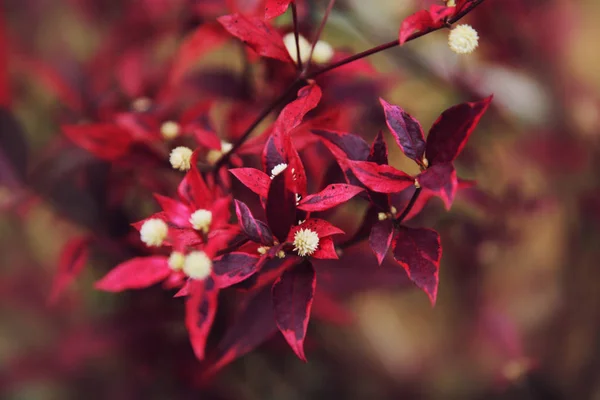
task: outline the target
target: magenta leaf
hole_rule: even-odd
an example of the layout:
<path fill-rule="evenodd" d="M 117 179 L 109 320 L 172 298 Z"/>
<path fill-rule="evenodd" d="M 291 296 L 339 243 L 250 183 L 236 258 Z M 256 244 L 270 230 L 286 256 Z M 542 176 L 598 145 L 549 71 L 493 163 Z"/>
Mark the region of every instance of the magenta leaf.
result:
<path fill-rule="evenodd" d="M 293 228 L 290 232 L 288 239 L 293 241 L 293 236 L 295 232 L 301 229 L 308 229 L 314 231 L 318 234 L 319 238 L 339 234 L 344 234 L 344 231 L 343 231 L 327 221 L 322 219 L 315 218 L 311 218 L 298 225 L 293 227 Z"/>
<path fill-rule="evenodd" d="M 394 193 L 399 192 L 414 184 L 414 179 L 405 173 L 394 168 L 388 165 L 379 165 L 373 162 L 363 161 L 348 161 L 352 171 L 359 180 L 370 189 L 376 192 L 385 193 Z"/>
<path fill-rule="evenodd" d="M 454 199 L 458 186 L 458 182 L 456 172 L 453 165 L 450 163 L 444 163 L 442 164 L 434 164 L 418 176 L 418 181 L 423 190 L 430 192 L 433 195 L 440 197 L 444 203 L 446 209 L 450 209 Z"/>
<path fill-rule="evenodd" d="M 327 236 L 328 237 L 321 237 L 319 240 L 319 246 L 311 256 L 312 258 L 317 259 L 337 259 L 339 258 L 335 248 L 334 242 L 331 237 Z"/>
<path fill-rule="evenodd" d="M 190 219 L 190 209 L 184 204 L 168 197 L 157 194 L 153 194 L 155 198 L 163 210 L 169 221 L 174 224 L 178 227 L 186 227 L 190 226 L 189 217 Z"/>
<path fill-rule="evenodd" d="M 51 292 L 48 299 L 49 304 L 55 304 L 68 285 L 72 283 L 79 274 L 87 262 L 89 250 L 88 248 L 89 238 L 85 237 L 77 237 L 68 241 L 61 252 L 58 264 L 58 269 L 53 282 Z"/>
<path fill-rule="evenodd" d="M 306 114 L 317 106 L 322 96 L 322 92 L 319 86 L 314 83 L 303 87 L 298 91 L 296 100 L 293 101 L 286 105 L 280 113 L 275 123 L 275 131 L 279 129 L 283 132 L 289 133 L 295 128 L 299 126 Z"/>
<path fill-rule="evenodd" d="M 296 221 L 296 201 L 295 194 L 286 188 L 286 182 L 291 181 L 291 172 L 289 168 L 284 171 L 272 179 L 269 189 L 266 206 L 266 215 L 268 224 L 276 238 L 281 242 L 285 240 L 290 229 Z"/>
<path fill-rule="evenodd" d="M 131 136 L 128 130 L 117 125 L 108 123 L 100 123 L 96 124 L 68 125 L 62 126 L 62 130 L 67 137 L 80 147 L 88 151 L 101 159 L 112 161 L 124 155 L 128 150 L 132 142 Z"/>
<path fill-rule="evenodd" d="M 430 165 L 450 162 L 454 161 L 461 151 L 484 113 L 488 108 L 493 96 L 491 96 L 481 101 L 463 103 L 452 107 L 443 112 L 433 125 L 427 138 L 426 157 Z"/>
<path fill-rule="evenodd" d="M 312 265 L 309 261 L 305 261 L 291 269 L 284 272 L 274 283 L 272 289 L 273 301 L 275 320 L 279 329 L 282 333 L 288 343 L 300 359 L 306 362 L 303 345 L 310 316 L 311 309 L 316 286 L 316 274 Z"/>
<path fill-rule="evenodd" d="M 383 136 L 383 132 L 379 130 L 379 132 L 372 144 L 367 161 L 374 162 L 379 165 L 388 165 L 388 150 L 387 145 Z"/>
<path fill-rule="evenodd" d="M 301 200 L 298 206 L 299 209 L 310 212 L 323 211 L 344 203 L 364 190 L 363 188 L 345 184 L 331 184 L 317 194 L 310 195 Z"/>
<path fill-rule="evenodd" d="M 235 205 L 238 222 L 244 233 L 254 242 L 269 246 L 273 246 L 273 237 L 269 228 L 266 224 L 261 221 L 255 219 L 246 204 L 235 199 Z"/>
<path fill-rule="evenodd" d="M 200 360 L 204 359 L 206 343 L 216 313 L 218 296 L 218 290 L 210 277 L 203 281 L 193 280 L 189 282 L 189 293 L 186 302 L 186 326 L 192 347 L 197 358 Z"/>
<path fill-rule="evenodd" d="M 253 168 L 236 168 L 229 170 L 237 179 L 249 189 L 253 192 L 262 197 L 267 198 L 269 186 L 271 182 L 269 176 L 263 172 L 257 169 Z"/>
<path fill-rule="evenodd" d="M 95 283 L 95 288 L 101 290 L 109 292 L 118 292 L 129 289 L 136 289 L 148 287 L 161 281 L 167 278 L 171 272 L 171 270 L 168 265 L 167 258 L 162 256 L 151 256 L 147 257 L 139 257 L 128 260 L 118 265 L 101 279 Z"/>
<path fill-rule="evenodd" d="M 420 163 L 425 152 L 426 144 L 422 128 L 419 122 L 398 106 L 387 103 L 384 99 L 380 98 L 380 102 L 384 110 L 386 119 L 386 123 L 397 143 L 406 156 Z"/>
<path fill-rule="evenodd" d="M 233 14 L 220 17 L 217 19 L 229 33 L 238 38 L 260 55 L 266 57 L 277 59 L 286 62 L 292 62 L 288 52 L 278 31 L 273 28 L 261 19 L 253 17 L 247 17 L 240 14 Z"/>
<path fill-rule="evenodd" d="M 439 264 L 441 257 L 442 251 L 439 234 L 434 230 L 421 228 L 417 229 L 401 227 L 393 241 L 393 251 L 395 260 L 403 266 L 411 280 L 428 295 L 432 305 L 435 305 L 437 294 L 439 279 Z"/>
<path fill-rule="evenodd" d="M 267 0 L 265 7 L 265 19 L 272 19 L 284 13 L 292 2 L 294 0 Z"/>
<path fill-rule="evenodd" d="M 326 141 L 338 147 L 350 160 L 359 161 L 365 161 L 369 155 L 369 146 L 360 136 L 349 133 L 326 130 L 312 130 L 311 132 Z M 327 147 L 331 149 L 328 145 Z"/>
<path fill-rule="evenodd" d="M 439 28 L 443 25 L 443 19 L 453 14 L 457 10 L 453 7 L 446 7 L 437 5 L 433 5 L 429 10 L 420 10 L 406 18 L 401 25 L 399 33 L 399 41 L 401 45 L 410 39 L 431 30 Z"/>
<path fill-rule="evenodd" d="M 244 280 L 256 272 L 256 268 L 259 257 L 245 253 L 239 252 L 232 252 L 225 255 L 213 262 L 213 269 L 216 286 L 220 289 L 231 286 Z"/>
<path fill-rule="evenodd" d="M 394 230 L 393 222 L 388 219 L 383 221 L 379 221 L 373 225 L 369 238 L 369 242 L 370 246 L 377 258 L 379 266 L 381 265 L 393 240 Z"/>
<path fill-rule="evenodd" d="M 191 164 L 192 164 L 191 169 L 186 174 L 182 180 L 178 188 L 178 194 L 181 199 L 185 201 L 195 209 L 209 209 L 213 201 L 213 196 L 202 176 L 196 166 L 197 153 L 194 153 Z"/>

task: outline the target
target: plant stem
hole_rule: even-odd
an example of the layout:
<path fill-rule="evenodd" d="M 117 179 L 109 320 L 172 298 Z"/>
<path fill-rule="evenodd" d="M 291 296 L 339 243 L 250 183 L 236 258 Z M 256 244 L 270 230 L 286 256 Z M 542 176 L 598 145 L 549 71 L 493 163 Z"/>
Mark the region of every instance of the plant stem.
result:
<path fill-rule="evenodd" d="M 299 29 L 297 11 L 296 5 L 294 1 L 292 1 L 291 4 L 293 23 L 294 33 L 296 46 L 297 62 L 297 67 L 300 72 L 303 69 L 299 43 Z"/>
<path fill-rule="evenodd" d="M 324 16 L 312 42 L 311 49 L 307 60 L 307 64 L 305 70 L 304 68 L 304 73 L 310 69 L 313 54 L 316 44 L 320 38 L 329 16 L 335 3 L 335 0 L 330 0 L 327 8 L 325 12 Z"/>
<path fill-rule="evenodd" d="M 408 215 L 414 206 L 422 190 L 421 186 L 415 190 L 409 202 L 402 213 L 395 221 L 398 224 L 402 223 L 402 222 Z"/>

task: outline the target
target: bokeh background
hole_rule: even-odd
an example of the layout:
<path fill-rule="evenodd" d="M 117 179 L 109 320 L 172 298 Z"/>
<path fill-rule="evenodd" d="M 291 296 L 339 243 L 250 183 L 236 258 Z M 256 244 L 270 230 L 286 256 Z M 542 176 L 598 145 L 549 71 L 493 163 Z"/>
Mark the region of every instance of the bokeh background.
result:
<path fill-rule="evenodd" d="M 140 14 L 151 0 L 108 1 L 4 0 L 3 5 L 2 60 L 13 94 L 11 109 L 20 126 L 2 114 L 0 161 L 0 364 L 0 399 L 208 399 L 600 399 L 600 227 L 600 74 L 597 42 L 600 37 L 600 3 L 596 0 L 488 0 L 466 20 L 480 32 L 480 48 L 471 56 L 459 57 L 447 49 L 447 33 L 441 31 L 369 59 L 388 81 L 381 94 L 418 118 L 427 129 L 443 109 L 461 101 L 495 94 L 494 103 L 458 161 L 459 176 L 478 181 L 477 188 L 461 191 L 450 213 L 433 201 L 418 221 L 439 230 L 444 247 L 437 307 L 432 308 L 424 294 L 409 285 L 357 292 L 345 300 L 354 317 L 352 323 L 330 324 L 311 322 L 307 343 L 308 365 L 298 361 L 282 340 L 272 341 L 227 367 L 208 388 L 193 382 L 194 360 L 187 341 L 180 304 L 165 307 L 168 297 L 153 289 L 116 296 L 95 292 L 92 283 L 114 263 L 96 248 L 81 275 L 60 300 L 49 306 L 48 297 L 62 247 L 72 238 L 94 231 L 93 203 L 61 186 L 51 191 L 51 178 L 34 179 L 60 138 L 61 104 L 47 86 L 30 76 L 22 60 L 34 58 L 58 65 L 65 71 L 91 59 L 127 3 L 139 3 Z M 322 37 L 338 48 L 356 52 L 396 37 L 401 18 L 434 1 L 408 0 L 338 1 Z M 231 43 L 198 64 L 198 68 L 237 65 L 239 49 Z M 194 16 L 172 13 L 167 0 L 165 12 L 153 16 L 158 23 L 193 24 Z M 415 169 L 396 148 L 392 150 L 393 164 L 413 173 Z M 378 128 L 366 120 L 352 131 L 371 138 Z M 62 156 L 76 166 L 89 155 L 65 150 Z M 308 4 L 318 19 L 327 2 L 315 1 Z M 200 8 L 217 2 L 189 1 Z M 180 37 L 164 44 L 167 54 Z M 72 173 L 68 168 L 53 178 Z M 286 25 L 289 15 L 277 22 Z M 23 185 L 19 171 L 26 171 Z"/>

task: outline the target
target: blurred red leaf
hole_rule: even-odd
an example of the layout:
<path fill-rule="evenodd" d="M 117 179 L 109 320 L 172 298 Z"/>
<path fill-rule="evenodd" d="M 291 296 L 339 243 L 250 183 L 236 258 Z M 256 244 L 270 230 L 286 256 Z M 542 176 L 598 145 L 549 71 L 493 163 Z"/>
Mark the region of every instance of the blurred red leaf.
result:
<path fill-rule="evenodd" d="M 62 250 L 59 259 L 57 271 L 55 275 L 48 301 L 49 304 L 55 304 L 69 284 L 71 284 L 80 273 L 87 262 L 89 251 L 89 237 L 77 237 L 68 241 Z"/>
<path fill-rule="evenodd" d="M 383 221 L 379 221 L 373 225 L 369 238 L 369 242 L 370 246 L 377 258 L 378 264 L 381 265 L 392 242 L 394 231 L 394 226 L 391 220 L 388 219 Z"/>
<path fill-rule="evenodd" d="M 283 14 L 294 0 L 267 0 L 265 7 L 265 19 L 271 19 Z"/>
<path fill-rule="evenodd" d="M 99 158 L 111 161 L 123 156 L 127 151 L 132 142 L 132 138 L 128 130 L 114 124 L 106 123 L 100 123 L 96 124 L 70 125 L 63 125 L 62 129 L 66 136 L 77 145 L 93 154 Z"/>
<path fill-rule="evenodd" d="M 442 164 L 434 164 L 418 176 L 418 181 L 423 190 L 430 192 L 430 194 L 440 197 L 444 203 L 446 209 L 450 209 L 454 199 L 458 186 L 458 182 L 456 172 L 453 165 L 450 163 L 444 163 Z"/>
<path fill-rule="evenodd" d="M 213 270 L 216 286 L 220 289 L 231 286 L 244 280 L 256 272 L 256 268 L 259 257 L 240 252 L 234 252 L 223 255 L 220 259 L 213 261 Z"/>
<path fill-rule="evenodd" d="M 189 294 L 186 301 L 186 326 L 192 347 L 196 356 L 200 360 L 204 360 L 206 343 L 217 310 L 218 290 L 211 278 L 207 278 L 205 281 L 193 280 L 189 282 Z"/>
<path fill-rule="evenodd" d="M 148 287 L 161 281 L 167 278 L 171 271 L 168 265 L 167 258 L 162 256 L 151 256 L 147 257 L 137 257 L 126 261 L 118 265 L 106 274 L 105 276 L 95 283 L 95 289 L 111 292 L 118 292 L 129 289 L 136 289 Z"/>

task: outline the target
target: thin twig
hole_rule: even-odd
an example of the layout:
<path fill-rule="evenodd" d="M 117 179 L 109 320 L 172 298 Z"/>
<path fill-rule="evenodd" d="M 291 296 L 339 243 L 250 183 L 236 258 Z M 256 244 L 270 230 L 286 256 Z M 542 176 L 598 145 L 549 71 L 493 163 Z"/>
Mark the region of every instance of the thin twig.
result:
<path fill-rule="evenodd" d="M 294 1 L 292 1 L 291 4 L 293 23 L 294 32 L 296 48 L 297 60 L 297 67 L 299 71 L 302 71 L 303 65 L 300 52 L 299 37 L 299 30 L 297 10 L 296 5 Z"/>
<path fill-rule="evenodd" d="M 316 45 L 320 38 L 329 16 L 335 3 L 335 0 L 330 0 L 327 8 L 323 17 L 320 25 L 313 39 L 310 52 L 307 60 L 307 64 L 304 72 L 308 71 L 311 65 L 313 53 Z"/>

